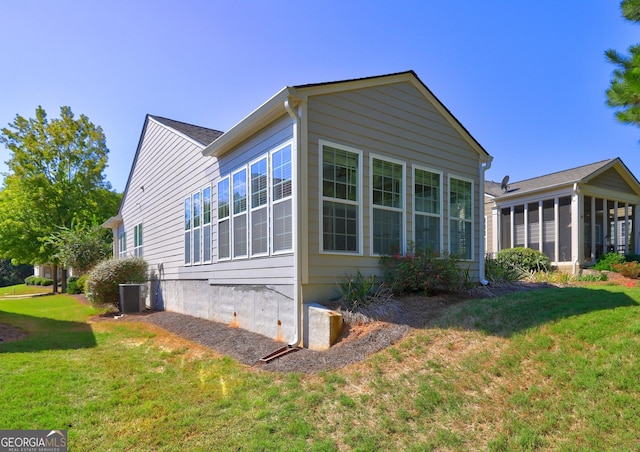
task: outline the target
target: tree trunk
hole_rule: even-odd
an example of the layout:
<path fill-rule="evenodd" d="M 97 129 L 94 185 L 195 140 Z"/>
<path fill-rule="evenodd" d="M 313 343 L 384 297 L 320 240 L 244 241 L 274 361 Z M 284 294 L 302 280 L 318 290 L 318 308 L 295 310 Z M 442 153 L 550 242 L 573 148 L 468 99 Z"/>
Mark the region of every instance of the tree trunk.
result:
<path fill-rule="evenodd" d="M 57 293 L 58 291 L 58 266 L 54 264 L 51 264 L 52 269 L 53 289 L 53 293 Z"/>
<path fill-rule="evenodd" d="M 61 279 L 62 277 L 61 286 L 61 291 L 62 293 L 66 293 L 67 285 L 68 273 L 68 269 L 65 267 L 63 267 L 62 270 L 62 274 Z"/>

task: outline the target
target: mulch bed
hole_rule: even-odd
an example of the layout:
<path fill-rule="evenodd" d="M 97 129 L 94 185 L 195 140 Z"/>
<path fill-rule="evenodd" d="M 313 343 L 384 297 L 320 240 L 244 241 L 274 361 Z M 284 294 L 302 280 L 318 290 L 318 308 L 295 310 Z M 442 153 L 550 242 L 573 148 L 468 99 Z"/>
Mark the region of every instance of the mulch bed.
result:
<path fill-rule="evenodd" d="M 418 296 L 406 296 L 394 301 L 397 305 L 397 314 L 393 319 L 376 320 L 363 324 L 346 324 L 342 335 L 336 344 L 326 351 L 318 351 L 302 348 L 266 363 L 260 359 L 286 346 L 286 344 L 240 328 L 234 328 L 224 324 L 173 312 L 163 311 L 128 314 L 116 320 L 113 313 L 94 317 L 92 321 L 146 322 L 160 327 L 183 338 L 213 349 L 221 354 L 229 356 L 244 364 L 268 371 L 281 372 L 297 372 L 309 374 L 341 368 L 363 360 L 367 357 L 396 343 L 406 336 L 413 329 L 422 328 L 438 317 L 448 306 L 470 298 L 491 297 L 514 291 L 538 289 L 550 285 L 527 283 L 518 283 L 497 287 L 486 287 L 464 294 L 453 294 L 430 297 Z M 0 337 L 5 341 L 22 339 L 26 336 L 25 332 L 0 324 Z M 76 295 L 77 300 L 86 304 L 86 299 L 81 295 Z"/>

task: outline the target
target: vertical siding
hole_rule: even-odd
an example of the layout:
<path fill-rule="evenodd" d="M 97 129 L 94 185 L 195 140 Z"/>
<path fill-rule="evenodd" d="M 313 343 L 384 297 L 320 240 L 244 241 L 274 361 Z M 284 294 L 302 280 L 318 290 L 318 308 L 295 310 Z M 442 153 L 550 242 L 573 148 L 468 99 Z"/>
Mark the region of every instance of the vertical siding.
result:
<path fill-rule="evenodd" d="M 325 293 L 346 275 L 353 274 L 358 270 L 371 273 L 381 273 L 378 256 L 372 256 L 369 237 L 370 209 L 369 160 L 371 153 L 406 162 L 405 196 L 406 216 L 405 238 L 413 238 L 413 206 L 411 200 L 413 178 L 412 173 L 414 164 L 442 171 L 444 251 L 448 249 L 448 182 L 449 176 L 473 180 L 474 212 L 482 212 L 483 206 L 478 204 L 478 170 L 480 159 L 478 154 L 438 112 L 412 84 L 404 83 L 311 97 L 308 102 L 308 197 L 309 219 L 308 229 L 309 257 L 309 281 L 311 285 L 323 285 Z M 342 256 L 320 253 L 319 223 L 321 219 L 320 208 L 318 143 L 321 139 L 363 150 L 363 175 L 362 211 L 364 243 L 363 256 Z M 473 255 L 477 256 L 482 235 L 478 233 L 478 217 L 474 221 L 473 241 L 475 250 Z M 307 287 L 308 292 L 318 296 L 323 291 Z M 477 272 L 477 261 L 470 265 L 471 272 Z"/>

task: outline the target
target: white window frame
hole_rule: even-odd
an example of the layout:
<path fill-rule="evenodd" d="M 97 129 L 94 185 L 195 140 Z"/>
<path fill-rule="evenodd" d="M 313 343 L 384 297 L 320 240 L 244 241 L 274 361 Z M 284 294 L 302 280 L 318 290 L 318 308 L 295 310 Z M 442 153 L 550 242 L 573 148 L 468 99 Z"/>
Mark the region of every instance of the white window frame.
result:
<path fill-rule="evenodd" d="M 291 140 L 276 147 L 269 151 L 270 186 L 269 187 L 271 194 L 270 198 L 271 200 L 269 216 L 270 232 L 270 245 L 271 255 L 276 255 L 289 254 L 293 252 L 293 234 L 295 234 L 295 226 L 293 223 L 293 209 L 295 209 L 294 200 L 295 184 L 298 182 L 294 180 L 295 172 L 293 166 L 295 163 L 295 157 L 294 155 L 295 149 Z M 274 167 L 273 160 L 273 155 L 285 149 L 286 147 L 290 147 L 291 158 L 290 162 L 291 168 L 291 193 L 287 196 L 276 200 L 273 196 L 274 185 L 273 176 Z M 291 248 L 280 250 L 275 250 L 275 223 L 274 209 L 276 205 L 287 202 L 287 201 L 291 202 L 292 216 L 290 225 L 292 237 Z"/>
<path fill-rule="evenodd" d="M 414 244 L 417 244 L 417 237 L 415 216 L 418 215 L 426 216 L 439 219 L 439 239 L 438 250 L 432 250 L 435 252 L 442 253 L 444 249 L 444 197 L 444 175 L 442 171 L 432 168 L 415 164 L 412 168 L 412 178 L 411 183 L 413 207 L 413 214 L 414 218 L 413 223 L 413 240 Z M 418 211 L 416 207 L 416 172 L 419 171 L 427 172 L 439 175 L 439 199 L 438 205 L 439 213 L 435 214 L 427 212 Z"/>
<path fill-rule="evenodd" d="M 202 248 L 201 259 L 204 264 L 212 263 L 212 250 L 213 220 L 213 191 L 210 184 L 202 188 L 202 218 L 201 222 L 202 234 Z M 209 196 L 209 221 L 205 223 L 205 192 L 208 190 Z M 207 227 L 209 228 L 208 240 L 205 240 L 205 234 L 204 232 Z M 205 259 L 205 251 L 208 247 L 208 259 Z"/>
<path fill-rule="evenodd" d="M 463 261 L 470 262 L 474 261 L 475 244 L 474 240 L 475 224 L 475 219 L 476 215 L 475 210 L 475 204 L 474 200 L 475 196 L 475 188 L 473 179 L 472 179 L 454 174 L 448 174 L 448 184 L 447 191 L 448 195 L 447 199 L 448 221 L 448 253 L 459 258 Z M 470 183 L 471 187 L 470 199 L 471 203 L 471 219 L 469 220 L 452 216 L 451 201 L 451 195 L 452 189 L 451 180 L 453 179 Z M 465 258 L 453 253 L 451 248 L 452 244 L 452 221 L 459 221 L 461 220 L 470 223 L 471 236 L 470 239 L 470 258 Z"/>
<path fill-rule="evenodd" d="M 393 212 L 397 212 L 401 214 L 400 230 L 401 234 L 399 248 L 399 252 L 403 255 L 406 251 L 406 198 L 407 184 L 406 169 L 407 165 L 405 161 L 378 154 L 371 153 L 369 157 L 369 188 L 368 186 L 370 200 L 369 203 L 369 209 L 370 251 L 372 256 L 381 256 L 384 254 L 378 253 L 374 250 L 374 209 L 387 210 Z M 402 166 L 401 198 L 400 203 L 401 207 L 397 208 L 379 205 L 374 205 L 373 198 L 373 163 L 374 159 L 396 164 Z"/>
<path fill-rule="evenodd" d="M 319 140 L 318 148 L 319 162 L 319 227 L 319 254 L 345 255 L 363 255 L 364 242 L 363 221 L 363 151 L 352 147 L 324 140 Z M 356 201 L 352 201 L 345 199 L 324 196 L 323 189 L 323 158 L 325 146 L 337 149 L 354 154 L 358 156 L 357 194 Z M 348 205 L 352 205 L 357 207 L 357 251 L 324 250 L 324 202 L 326 201 Z"/>
<path fill-rule="evenodd" d="M 231 256 L 232 260 L 245 259 L 249 257 L 249 235 L 248 231 L 250 226 L 249 221 L 249 204 L 248 175 L 248 170 L 246 165 L 245 165 L 231 173 L 230 197 L 231 199 L 231 215 L 232 219 L 231 226 L 231 242 L 232 246 L 231 251 Z M 245 191 L 244 210 L 240 211 L 236 211 L 235 189 L 235 177 L 244 171 L 244 185 Z M 235 226 L 242 216 L 245 220 L 245 230 L 244 237 L 240 236 L 237 237 Z M 243 254 L 236 254 L 236 239 L 243 241 L 245 250 Z"/>
<path fill-rule="evenodd" d="M 121 258 L 125 258 L 127 255 L 127 245 L 126 232 L 124 228 L 124 225 L 122 225 L 118 232 L 118 257 Z"/>
<path fill-rule="evenodd" d="M 189 196 L 183 199 L 183 244 L 184 266 L 191 266 L 193 257 L 192 252 L 192 248 L 193 246 L 191 233 L 192 227 L 192 201 L 191 196 Z M 187 235 L 189 238 L 188 257 L 186 253 L 187 251 L 186 241 Z"/>
<path fill-rule="evenodd" d="M 191 194 L 191 207 L 192 211 L 191 218 L 191 265 L 200 265 L 202 260 L 202 194 L 199 190 Z M 199 237 L 197 247 L 197 251 L 196 249 L 195 234 L 197 233 Z M 196 209 L 198 209 L 198 223 L 196 226 Z M 196 202 L 196 197 L 198 198 L 197 203 Z M 197 252 L 197 260 L 196 257 L 196 250 Z"/>
<path fill-rule="evenodd" d="M 216 184 L 216 216 L 217 238 L 216 255 L 218 261 L 227 261 L 231 260 L 232 254 L 232 219 L 232 189 L 230 176 L 226 176 L 221 178 Z M 230 255 L 223 257 L 220 256 L 220 223 L 224 222 L 228 221 L 229 232 L 227 246 Z M 224 182 L 226 179 L 228 186 L 228 211 L 227 216 L 220 218 L 219 213 L 220 205 L 219 207 L 220 197 L 220 184 Z"/>
<path fill-rule="evenodd" d="M 249 214 L 248 233 L 249 237 L 248 241 L 249 253 L 251 257 L 262 257 L 270 255 L 271 245 L 271 237 L 272 233 L 271 228 L 271 170 L 269 154 L 265 153 L 248 164 L 247 190 L 248 194 Z M 266 163 L 266 203 L 255 207 L 253 201 L 252 167 L 264 160 Z M 267 243 L 265 252 L 254 252 L 253 231 L 253 227 L 254 223 L 253 219 L 254 213 L 266 208 L 267 216 Z"/>
<path fill-rule="evenodd" d="M 134 256 L 139 257 L 143 257 L 143 230 L 142 223 L 134 225 L 134 245 L 133 252 Z"/>

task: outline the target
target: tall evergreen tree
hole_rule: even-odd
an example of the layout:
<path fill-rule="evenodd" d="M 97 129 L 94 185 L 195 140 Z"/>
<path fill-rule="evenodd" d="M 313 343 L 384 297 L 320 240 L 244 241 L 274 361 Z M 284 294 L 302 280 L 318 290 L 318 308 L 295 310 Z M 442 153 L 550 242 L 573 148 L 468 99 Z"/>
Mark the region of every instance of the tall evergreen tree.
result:
<path fill-rule="evenodd" d="M 609 62 L 616 66 L 611 83 L 606 92 L 608 105 L 616 109 L 616 118 L 621 122 L 640 126 L 640 43 L 630 46 L 627 56 L 613 49 L 606 50 L 605 54 Z M 640 23 L 640 0 L 622 0 L 621 5 L 622 15 L 631 22 Z"/>
<path fill-rule="evenodd" d="M 9 171 L 5 178 L 4 186 L 0 192 L 0 257 L 10 258 L 20 263 L 39 264 L 50 263 L 55 266 L 60 264 L 50 238 L 62 228 L 70 228 L 74 222 L 104 221 L 117 212 L 120 196 L 112 190 L 104 175 L 108 157 L 105 137 L 101 127 L 93 125 L 85 115 L 75 118 L 70 107 L 61 107 L 60 118 L 49 120 L 43 107 L 37 107 L 35 118 L 27 119 L 19 115 L 0 133 L 0 140 L 12 154 L 7 164 Z M 57 277 L 57 269 L 54 268 L 54 282 Z M 63 271 L 63 285 L 67 276 Z"/>

